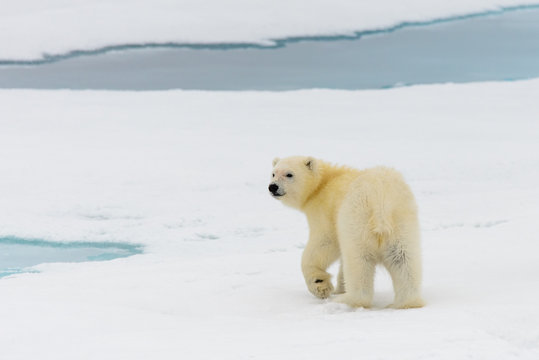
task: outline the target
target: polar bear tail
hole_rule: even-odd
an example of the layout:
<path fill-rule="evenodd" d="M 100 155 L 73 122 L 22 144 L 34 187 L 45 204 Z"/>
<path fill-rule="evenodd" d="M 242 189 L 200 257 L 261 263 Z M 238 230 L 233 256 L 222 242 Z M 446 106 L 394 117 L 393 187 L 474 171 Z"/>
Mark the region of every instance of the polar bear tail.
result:
<path fill-rule="evenodd" d="M 372 232 L 378 235 L 391 235 L 394 231 L 392 218 L 391 213 L 385 210 L 384 207 L 379 207 L 374 209 L 373 209 L 371 217 L 369 221 L 370 228 Z"/>

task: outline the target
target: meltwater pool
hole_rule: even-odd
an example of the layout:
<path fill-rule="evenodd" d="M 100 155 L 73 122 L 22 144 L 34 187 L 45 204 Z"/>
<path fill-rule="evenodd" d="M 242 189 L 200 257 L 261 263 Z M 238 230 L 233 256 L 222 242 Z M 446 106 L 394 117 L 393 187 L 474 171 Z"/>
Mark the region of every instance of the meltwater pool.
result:
<path fill-rule="evenodd" d="M 274 46 L 267 47 L 254 44 L 129 44 L 88 51 L 76 51 L 66 54 L 52 55 L 33 61 L 23 61 L 0 59 L 0 88 L 86 89 L 140 90 L 187 89 L 216 90 L 287 90 L 308 88 L 359 89 L 375 89 L 406 85 L 451 82 L 502 81 L 539 77 L 539 5 L 418 23 L 402 24 L 393 28 L 362 32 L 347 36 L 277 39 Z"/>
<path fill-rule="evenodd" d="M 34 239 L 22 239 L 14 237 L 0 237 L 0 278 L 10 275 L 19 273 L 33 271 L 29 268 L 42 263 L 59 262 L 74 262 L 110 260 L 129 256 L 142 253 L 142 246 L 120 243 L 107 243 L 75 242 L 67 243 L 46 241 Z"/>

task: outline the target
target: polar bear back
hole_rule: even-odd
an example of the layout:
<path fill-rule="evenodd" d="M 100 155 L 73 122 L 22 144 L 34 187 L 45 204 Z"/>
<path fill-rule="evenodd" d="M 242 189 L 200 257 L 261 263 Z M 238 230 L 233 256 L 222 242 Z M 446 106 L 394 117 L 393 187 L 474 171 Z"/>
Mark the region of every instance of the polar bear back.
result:
<path fill-rule="evenodd" d="M 376 240 L 379 247 L 383 241 L 396 240 L 402 237 L 403 232 L 418 231 L 417 216 L 417 206 L 412 192 L 400 173 L 393 169 L 385 167 L 376 167 L 361 171 L 350 185 L 338 211 L 338 232 L 367 232 L 371 234 L 371 238 Z"/>

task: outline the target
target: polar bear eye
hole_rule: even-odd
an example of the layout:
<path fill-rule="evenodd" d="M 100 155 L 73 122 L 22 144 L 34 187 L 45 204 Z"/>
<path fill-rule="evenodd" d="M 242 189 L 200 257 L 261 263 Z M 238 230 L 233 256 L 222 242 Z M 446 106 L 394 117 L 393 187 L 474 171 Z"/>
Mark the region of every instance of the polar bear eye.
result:
<path fill-rule="evenodd" d="M 272 177 L 275 177 L 275 174 L 273 172 Z"/>
<path fill-rule="evenodd" d="M 293 176 L 293 174 L 289 173 L 285 175 L 287 176 L 285 177 L 292 178 Z"/>

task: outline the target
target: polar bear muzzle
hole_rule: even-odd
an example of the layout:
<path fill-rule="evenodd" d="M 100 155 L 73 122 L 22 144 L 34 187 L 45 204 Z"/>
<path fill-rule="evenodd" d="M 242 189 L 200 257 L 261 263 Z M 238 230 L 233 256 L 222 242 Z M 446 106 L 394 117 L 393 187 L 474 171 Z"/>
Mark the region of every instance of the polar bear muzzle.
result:
<path fill-rule="evenodd" d="M 277 197 L 283 196 L 285 194 L 279 191 L 280 190 L 279 186 L 275 183 L 271 183 L 268 188 L 272 196 Z"/>

